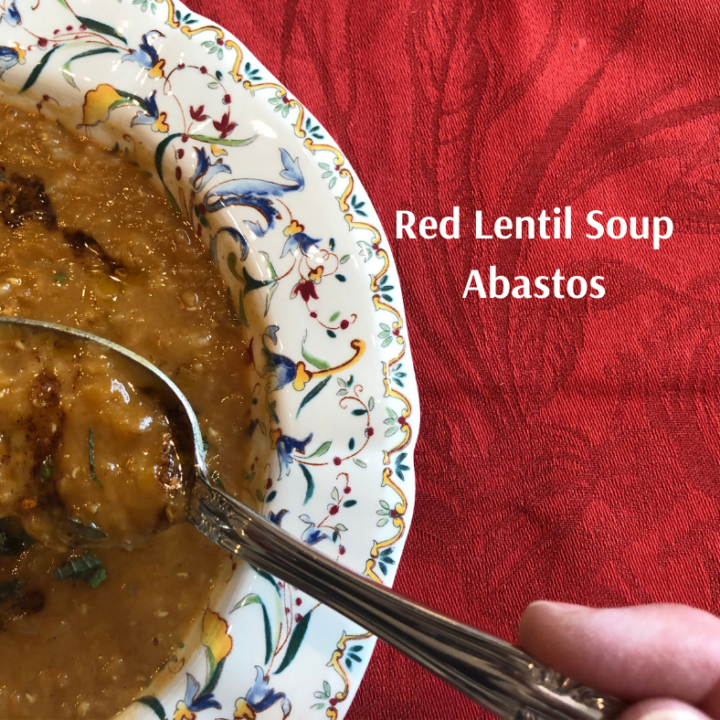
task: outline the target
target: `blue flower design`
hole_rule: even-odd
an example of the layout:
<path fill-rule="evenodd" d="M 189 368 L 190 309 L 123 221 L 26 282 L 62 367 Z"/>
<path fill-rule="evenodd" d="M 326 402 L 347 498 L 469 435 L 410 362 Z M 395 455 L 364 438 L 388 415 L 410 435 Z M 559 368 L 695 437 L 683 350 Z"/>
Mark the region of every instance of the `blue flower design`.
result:
<path fill-rule="evenodd" d="M 300 520 L 308 526 L 303 532 L 301 538 L 303 541 L 310 545 L 314 545 L 328 537 L 328 535 L 317 528 L 315 524 L 308 515 L 304 514 L 299 517 Z"/>
<path fill-rule="evenodd" d="M 200 695 L 200 684 L 191 673 L 187 673 L 187 681 L 184 702 L 188 710 L 192 712 L 198 712 L 210 708 L 220 709 L 222 707 L 211 692 Z"/>
<path fill-rule="evenodd" d="M 216 186 L 205 196 L 205 206 L 209 212 L 214 212 L 226 207 L 236 205 L 251 207 L 262 215 L 267 225 L 264 230 L 259 223 L 246 221 L 247 226 L 258 236 L 263 236 L 274 227 L 276 218 L 280 217 L 280 212 L 273 203 L 273 198 L 279 198 L 288 193 L 300 191 L 304 188 L 305 182 L 298 163 L 298 158 L 293 159 L 285 148 L 280 150 L 284 170 L 279 173 L 283 179 L 291 181 L 292 185 L 285 185 L 263 180 L 246 178 L 227 181 Z"/>
<path fill-rule="evenodd" d="M 12 28 L 22 24 L 21 17 L 17 9 L 15 2 L 11 2 L 0 16 L 0 24 L 4 19 Z"/>
<path fill-rule="evenodd" d="M 310 433 L 303 441 L 286 435 L 281 435 L 277 438 L 276 445 L 281 473 L 288 476 L 290 472 L 290 466 L 293 462 L 292 455 L 294 451 L 304 454 L 305 448 L 312 438 L 314 434 Z"/>
<path fill-rule="evenodd" d="M 24 57 L 25 51 L 17 47 L 0 46 L 0 80 L 5 72 L 19 63 L 24 63 Z"/>
<path fill-rule="evenodd" d="M 231 173 L 231 168 L 223 162 L 222 158 L 218 158 L 215 162 L 211 162 L 210 158 L 204 148 L 195 147 L 197 158 L 197 165 L 191 179 L 193 189 L 197 192 L 201 191 L 206 184 L 218 173 Z"/>
<path fill-rule="evenodd" d="M 284 257 L 295 250 L 299 248 L 303 255 L 307 255 L 310 249 L 317 246 L 322 241 L 311 237 L 301 230 L 292 232 L 296 227 L 303 227 L 293 223 L 285 232 L 288 238 L 282 250 L 281 257 Z"/>
<path fill-rule="evenodd" d="M 166 123 L 167 113 L 159 111 L 156 99 L 156 91 L 153 91 L 151 95 L 143 99 L 144 107 L 142 111 L 138 112 L 131 121 L 131 126 L 139 125 L 151 125 L 153 130 L 157 132 L 167 132 L 169 128 L 168 124 Z"/>
<path fill-rule="evenodd" d="M 264 371 L 274 373 L 275 381 L 272 390 L 279 390 L 295 380 L 297 373 L 297 369 L 295 364 L 290 358 L 274 353 L 266 347 L 263 347 L 263 353 L 267 361 Z"/>
<path fill-rule="evenodd" d="M 283 509 L 275 513 L 271 511 L 268 516 L 270 521 L 275 524 L 279 527 L 281 523 L 282 518 L 288 513 L 288 509 Z"/>
<path fill-rule="evenodd" d="M 255 720 L 257 714 L 262 713 L 280 701 L 284 720 L 290 714 L 292 706 L 285 693 L 277 692 L 269 686 L 268 679 L 260 666 L 256 666 L 256 681 L 245 697 L 237 700 L 233 716 L 234 720 Z"/>
<path fill-rule="evenodd" d="M 122 62 L 129 61 L 134 62 L 149 70 L 149 77 L 162 77 L 165 61 L 159 58 L 158 53 L 150 42 L 158 37 L 165 37 L 164 34 L 158 31 L 152 31 L 143 35 L 142 40 L 138 48 L 134 50 L 124 57 Z"/>

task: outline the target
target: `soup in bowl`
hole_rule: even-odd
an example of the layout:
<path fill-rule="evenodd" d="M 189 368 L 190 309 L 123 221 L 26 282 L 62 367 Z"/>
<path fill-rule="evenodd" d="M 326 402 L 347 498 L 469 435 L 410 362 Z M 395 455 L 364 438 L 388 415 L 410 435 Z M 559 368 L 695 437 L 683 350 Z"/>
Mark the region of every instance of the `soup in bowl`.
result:
<path fill-rule="evenodd" d="M 173 2 L 108 5 L 89 1 L 42 6 L 8 3 L 0 22 L 0 166 L 0 314 L 56 321 L 104 336 L 145 356 L 173 379 L 190 400 L 202 425 L 212 480 L 312 546 L 380 583 L 392 581 L 407 530 L 414 496 L 412 458 L 417 401 L 396 273 L 376 216 L 352 169 L 317 121 L 227 32 Z M 117 712 L 159 718 L 338 716 L 348 707 L 372 652 L 373 638 L 309 598 L 215 548 L 181 520 L 177 465 L 166 411 L 143 382 L 99 353 L 0 329 L 0 717 L 108 717 Z"/>

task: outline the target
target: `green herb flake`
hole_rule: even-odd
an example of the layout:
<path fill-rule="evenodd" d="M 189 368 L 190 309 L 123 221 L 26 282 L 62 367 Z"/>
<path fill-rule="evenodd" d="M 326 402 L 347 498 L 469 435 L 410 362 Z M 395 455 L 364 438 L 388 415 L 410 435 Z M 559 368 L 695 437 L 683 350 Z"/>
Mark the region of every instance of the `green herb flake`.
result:
<path fill-rule="evenodd" d="M 53 277 L 53 281 L 56 283 L 60 283 L 64 282 L 67 278 L 67 277 L 65 273 L 61 271 L 56 271 Z"/>
<path fill-rule="evenodd" d="M 34 540 L 22 530 L 22 528 L 16 530 L 11 527 L 8 518 L 0 518 L 0 554 L 11 557 L 19 555 L 32 545 L 34 544 Z"/>
<path fill-rule="evenodd" d="M 52 456 L 47 456 L 43 461 L 41 466 L 39 475 L 41 482 L 47 482 L 52 479 L 53 471 L 53 465 L 54 467 Z"/>
<path fill-rule="evenodd" d="M 107 579 L 107 573 L 104 568 L 100 567 L 89 577 L 87 579 L 88 584 L 94 589 L 95 589 Z"/>
<path fill-rule="evenodd" d="M 91 427 L 89 430 L 88 441 L 89 467 L 90 474 L 93 481 L 101 488 L 103 488 L 102 484 L 97 476 L 95 469 L 94 454 L 94 431 Z"/>
<path fill-rule="evenodd" d="M 19 591 L 22 584 L 22 581 L 17 578 L 11 581 L 0 581 L 0 604 L 11 597 L 15 598 L 19 596 Z"/>
<path fill-rule="evenodd" d="M 70 579 L 83 579 L 94 588 L 97 588 L 107 577 L 106 571 L 101 567 L 101 562 L 96 556 L 91 553 L 87 553 L 79 557 L 72 559 L 65 565 L 55 570 L 54 573 L 55 578 L 59 580 Z"/>
<path fill-rule="evenodd" d="M 85 538 L 92 540 L 99 540 L 107 538 L 107 536 L 95 523 L 86 523 L 74 518 L 68 519 L 68 521 L 74 531 Z"/>

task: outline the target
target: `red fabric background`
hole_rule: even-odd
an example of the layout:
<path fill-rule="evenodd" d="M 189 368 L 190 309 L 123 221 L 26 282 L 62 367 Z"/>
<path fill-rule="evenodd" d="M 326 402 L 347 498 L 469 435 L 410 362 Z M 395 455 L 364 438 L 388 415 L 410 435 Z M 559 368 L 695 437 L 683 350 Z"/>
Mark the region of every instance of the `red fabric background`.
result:
<path fill-rule="evenodd" d="M 399 208 L 440 218 L 459 204 L 465 219 L 461 241 L 391 241 L 401 278 L 422 404 L 422 428 L 416 454 L 418 492 L 414 521 L 395 585 L 399 591 L 512 641 L 524 605 L 540 597 L 603 605 L 677 600 L 718 613 L 720 598 L 720 392 L 720 254 L 718 250 L 720 159 L 720 18 L 704 1 L 502 0 L 254 0 L 189 0 L 190 6 L 234 31 L 331 132 L 356 169 L 391 236 Z M 348 719 L 478 718 L 483 714 L 465 699 L 385 646 L 378 647 Z M 470 269 L 478 268 L 485 278 L 492 263 L 505 275 L 604 275 L 607 294 L 602 300 L 486 300 L 461 297 Z M 529 215 L 571 203 L 575 221 L 574 240 L 474 241 L 474 209 L 482 209 L 486 217 Z M 671 215 L 676 235 L 655 252 L 649 241 L 586 240 L 583 219 L 592 208 L 609 215 Z"/>

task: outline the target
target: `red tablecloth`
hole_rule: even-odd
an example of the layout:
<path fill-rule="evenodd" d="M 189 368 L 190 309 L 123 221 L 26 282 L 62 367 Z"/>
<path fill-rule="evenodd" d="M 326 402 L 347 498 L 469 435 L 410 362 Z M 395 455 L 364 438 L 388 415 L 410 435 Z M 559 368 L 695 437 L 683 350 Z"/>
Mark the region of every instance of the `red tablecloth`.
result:
<path fill-rule="evenodd" d="M 675 600 L 718 612 L 720 597 L 720 393 L 720 253 L 718 249 L 720 166 L 720 18 L 706 1 L 421 0 L 190 0 L 190 6 L 234 31 L 330 131 L 358 172 L 391 236 L 399 208 L 440 218 L 460 205 L 464 221 L 461 240 L 392 240 L 401 278 L 422 405 L 422 428 L 416 454 L 418 504 L 395 586 L 414 598 L 513 641 L 520 612 L 532 599 L 545 598 L 601 605 Z M 480 717 L 479 709 L 386 646 L 379 646 L 348 718 L 354 720 Z M 473 267 L 486 280 L 490 264 L 505 276 L 603 276 L 607 294 L 601 299 L 485 299 L 460 297 Z M 572 204 L 575 226 L 572 240 L 474 240 L 474 211 L 482 208 L 485 217 L 531 215 Z M 585 239 L 584 218 L 593 209 L 624 217 L 670 215 L 676 232 L 655 251 L 650 240 Z"/>

